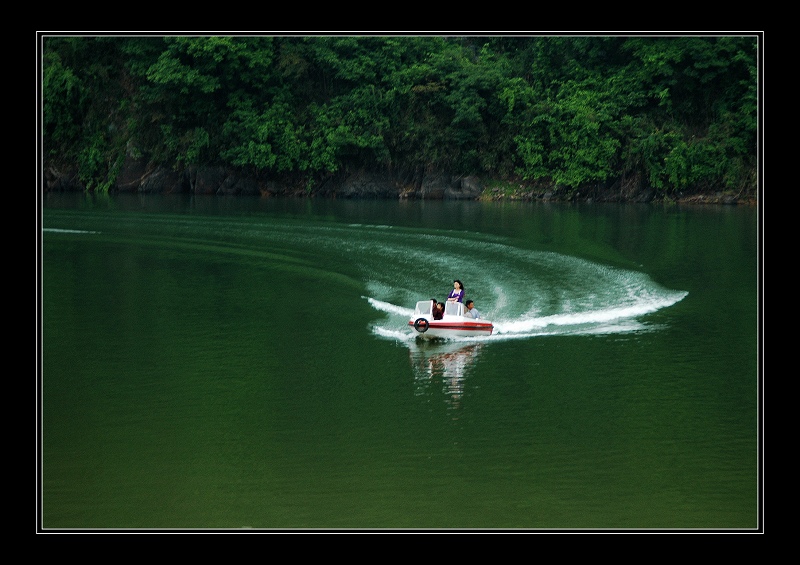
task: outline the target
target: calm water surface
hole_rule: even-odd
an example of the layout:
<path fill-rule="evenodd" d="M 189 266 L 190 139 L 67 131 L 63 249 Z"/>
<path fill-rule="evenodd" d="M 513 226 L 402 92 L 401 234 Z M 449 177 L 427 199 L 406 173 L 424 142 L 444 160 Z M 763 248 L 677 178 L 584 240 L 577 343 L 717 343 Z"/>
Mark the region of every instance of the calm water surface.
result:
<path fill-rule="evenodd" d="M 759 527 L 758 217 L 755 208 L 517 203 L 356 201 L 134 196 L 98 198 L 53 194 L 45 198 L 42 214 L 41 526 L 45 529 L 500 529 L 504 530 L 655 529 L 751 530 Z M 445 297 L 456 277 L 496 329 L 492 337 L 420 343 L 406 323 L 417 300 Z"/>

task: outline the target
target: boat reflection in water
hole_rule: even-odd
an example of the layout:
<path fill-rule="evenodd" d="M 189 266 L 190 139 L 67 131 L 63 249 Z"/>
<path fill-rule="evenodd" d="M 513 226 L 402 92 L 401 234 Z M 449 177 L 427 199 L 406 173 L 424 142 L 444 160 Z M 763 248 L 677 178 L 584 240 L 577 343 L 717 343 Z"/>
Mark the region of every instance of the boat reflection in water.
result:
<path fill-rule="evenodd" d="M 415 381 L 415 395 L 435 394 L 439 384 L 442 386 L 441 391 L 445 396 L 445 401 L 453 408 L 459 408 L 464 391 L 464 384 L 465 380 L 478 357 L 482 343 L 458 341 L 428 340 L 418 339 L 409 344 L 409 355 Z"/>

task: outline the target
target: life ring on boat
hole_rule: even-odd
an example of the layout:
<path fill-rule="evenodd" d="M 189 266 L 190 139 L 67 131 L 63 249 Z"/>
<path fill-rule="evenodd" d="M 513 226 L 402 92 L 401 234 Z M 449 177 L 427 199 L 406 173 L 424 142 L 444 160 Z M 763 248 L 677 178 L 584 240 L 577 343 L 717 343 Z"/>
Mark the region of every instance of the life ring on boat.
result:
<path fill-rule="evenodd" d="M 429 321 L 424 318 L 419 318 L 414 321 L 413 326 L 418 332 L 423 333 L 427 331 L 429 327 Z"/>

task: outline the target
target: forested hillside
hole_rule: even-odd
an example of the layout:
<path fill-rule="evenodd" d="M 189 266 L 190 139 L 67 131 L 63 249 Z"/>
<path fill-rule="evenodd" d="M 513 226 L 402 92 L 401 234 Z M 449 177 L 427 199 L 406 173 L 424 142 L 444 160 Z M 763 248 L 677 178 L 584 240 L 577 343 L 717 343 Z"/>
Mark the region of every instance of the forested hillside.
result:
<path fill-rule="evenodd" d="M 191 36 L 169 37 L 123 36 L 41 36 L 42 147 L 45 170 L 72 171 L 85 191 L 112 191 L 126 155 L 179 171 L 191 166 L 214 165 L 235 168 L 257 179 L 291 183 L 312 192 L 329 178 L 356 170 L 388 171 L 411 178 L 420 170 L 440 170 L 533 187 L 545 187 L 567 197 L 587 188 L 644 187 L 666 200 L 678 194 L 724 192 L 755 198 L 757 186 L 758 93 L 758 36 L 626 36 L 499 37 L 371 36 Z"/>

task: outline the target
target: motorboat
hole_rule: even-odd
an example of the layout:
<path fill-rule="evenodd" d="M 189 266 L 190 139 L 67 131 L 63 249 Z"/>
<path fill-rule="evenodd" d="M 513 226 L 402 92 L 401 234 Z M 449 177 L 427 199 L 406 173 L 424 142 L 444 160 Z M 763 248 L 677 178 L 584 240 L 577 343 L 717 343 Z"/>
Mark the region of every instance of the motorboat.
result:
<path fill-rule="evenodd" d="M 418 333 L 418 337 L 429 338 L 442 338 L 480 336 L 488 336 L 492 334 L 494 327 L 491 322 L 481 319 L 475 319 L 470 316 L 462 303 L 458 302 L 446 302 L 442 319 L 434 319 L 433 312 L 433 300 L 423 300 L 416 303 L 414 313 L 408 323 Z"/>

